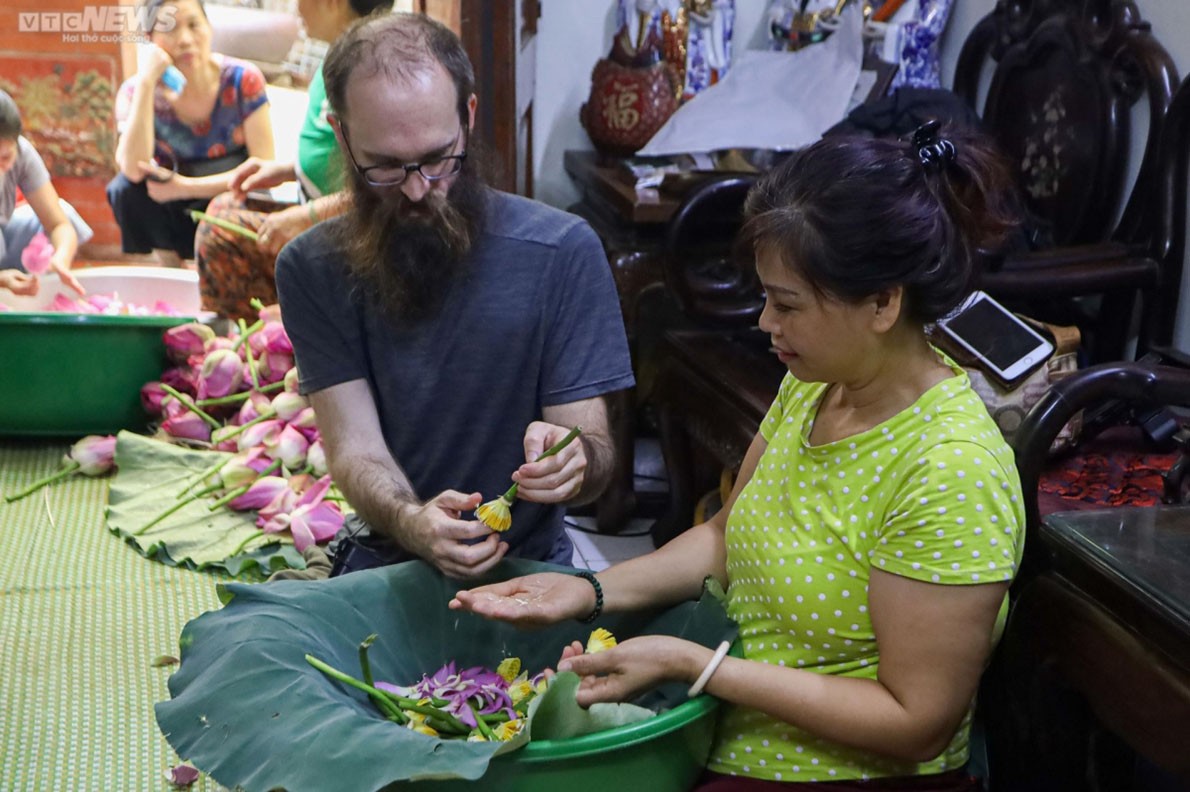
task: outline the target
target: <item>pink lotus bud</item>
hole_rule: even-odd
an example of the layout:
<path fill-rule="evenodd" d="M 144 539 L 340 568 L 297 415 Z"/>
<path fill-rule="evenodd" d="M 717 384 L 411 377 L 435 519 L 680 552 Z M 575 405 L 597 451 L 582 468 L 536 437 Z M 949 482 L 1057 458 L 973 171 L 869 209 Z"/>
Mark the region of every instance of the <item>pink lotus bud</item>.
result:
<path fill-rule="evenodd" d="M 301 494 L 308 490 L 317 483 L 318 478 L 308 473 L 298 473 L 290 476 L 288 480 L 290 488 L 296 493 Z"/>
<path fill-rule="evenodd" d="M 168 397 L 159 381 L 151 381 L 142 386 L 140 393 L 141 402 L 143 408 L 148 415 L 155 417 L 161 415 L 163 411 L 163 406 L 162 402 Z"/>
<path fill-rule="evenodd" d="M 280 460 L 287 470 L 298 470 L 306 465 L 306 454 L 309 444 L 308 440 L 296 429 L 287 425 L 278 434 L 267 437 L 263 442 L 267 455 L 276 460 Z"/>
<path fill-rule="evenodd" d="M 288 524 L 288 515 L 295 507 L 299 496 L 291 488 L 287 487 L 277 492 L 273 500 L 265 506 L 259 509 L 256 524 L 267 532 L 273 532 L 284 530 Z M 278 524 L 278 518 L 284 518 L 284 524 Z"/>
<path fill-rule="evenodd" d="M 284 389 L 289 392 L 299 392 L 299 375 L 297 367 L 293 367 L 286 372 L 284 376 Z"/>
<path fill-rule="evenodd" d="M 255 448 L 248 451 L 236 454 L 220 469 L 219 476 L 223 486 L 229 489 L 234 489 L 251 483 L 256 480 L 261 472 L 269 466 L 270 462 L 264 455 L 263 449 Z"/>
<path fill-rule="evenodd" d="M 234 352 L 222 348 L 207 355 L 199 375 L 198 392 L 199 399 L 223 397 L 238 391 L 243 382 L 243 367 L 239 358 Z"/>
<path fill-rule="evenodd" d="M 51 302 L 48 310 L 52 312 L 75 313 L 92 313 L 94 312 L 89 305 L 84 305 L 81 301 L 73 299 L 59 292 Z"/>
<path fill-rule="evenodd" d="M 307 453 L 307 465 L 311 467 L 315 476 L 323 476 L 328 474 L 328 468 L 323 445 L 320 440 L 316 440 L 310 444 Z"/>
<path fill-rule="evenodd" d="M 163 410 L 163 415 L 167 418 L 174 418 L 188 413 L 189 411 L 180 401 L 171 395 L 166 395 L 162 402 Z"/>
<path fill-rule="evenodd" d="M 257 479 L 252 483 L 247 491 L 227 504 L 229 508 L 239 511 L 260 509 L 271 503 L 282 490 L 289 490 L 289 483 L 285 478 L 277 476 L 265 476 Z"/>
<path fill-rule="evenodd" d="M 274 303 L 265 306 L 259 310 L 258 317 L 260 320 L 266 323 L 273 321 L 281 322 L 281 309 L 279 303 Z"/>
<path fill-rule="evenodd" d="M 307 399 L 299 394 L 283 391 L 274 397 L 271 403 L 278 419 L 289 422 L 303 410 L 309 406 Z"/>
<path fill-rule="evenodd" d="M 289 422 L 294 426 L 303 429 L 311 429 L 316 427 L 316 423 L 314 411 L 312 407 L 305 407 Z"/>
<path fill-rule="evenodd" d="M 293 355 L 293 346 L 281 322 L 277 321 L 267 321 L 259 333 L 264 338 L 264 347 L 267 352 Z"/>
<path fill-rule="evenodd" d="M 328 541 L 342 528 L 344 516 L 336 504 L 323 501 L 313 505 L 297 507 L 290 515 L 289 529 L 293 537 L 296 549 L 301 552 L 311 545 Z"/>
<path fill-rule="evenodd" d="M 234 424 L 241 425 L 246 424 L 254 420 L 262 414 L 271 405 L 268 396 L 259 392 L 253 391 L 241 406 L 234 420 Z"/>
<path fill-rule="evenodd" d="M 67 456 L 79 464 L 79 472 L 89 476 L 98 476 L 108 472 L 114 467 L 114 456 L 116 444 L 116 437 L 111 435 L 103 436 L 91 435 L 81 439 L 73 445 Z"/>
<path fill-rule="evenodd" d="M 26 272 L 35 275 L 40 275 L 48 271 L 54 248 L 43 231 L 38 231 L 21 253 L 21 263 Z"/>
<path fill-rule="evenodd" d="M 235 346 L 235 342 L 231 339 L 225 336 L 217 336 L 206 343 L 204 351 L 207 354 L 223 349 L 230 350 Z"/>
<path fill-rule="evenodd" d="M 197 394 L 197 379 L 194 369 L 180 366 L 167 369 L 161 374 L 161 382 L 170 386 L 180 392 L 193 397 Z"/>
<path fill-rule="evenodd" d="M 206 344 L 215 338 L 215 333 L 209 326 L 194 322 L 173 327 L 165 331 L 163 338 L 166 347 L 167 353 L 171 359 L 182 362 L 192 355 L 204 352 Z"/>
<path fill-rule="evenodd" d="M 264 421 L 249 427 L 240 434 L 238 440 L 238 448 L 242 451 L 257 447 L 264 447 L 270 443 L 274 444 L 285 423 L 274 419 Z"/>
<path fill-rule="evenodd" d="M 285 374 L 294 366 L 294 357 L 291 353 L 267 352 L 259 359 L 260 367 L 267 382 L 274 382 L 283 381 Z"/>
<path fill-rule="evenodd" d="M 211 427 L 197 415 L 187 410 L 176 415 L 165 420 L 161 425 L 161 429 L 171 437 L 204 441 L 210 441 Z"/>

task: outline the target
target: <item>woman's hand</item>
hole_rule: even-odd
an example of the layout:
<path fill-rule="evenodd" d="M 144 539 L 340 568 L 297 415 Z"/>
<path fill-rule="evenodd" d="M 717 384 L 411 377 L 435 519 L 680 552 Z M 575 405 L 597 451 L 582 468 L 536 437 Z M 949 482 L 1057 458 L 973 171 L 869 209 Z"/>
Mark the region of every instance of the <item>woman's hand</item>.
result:
<path fill-rule="evenodd" d="M 261 189 L 268 189 L 293 180 L 296 176 L 293 164 L 251 157 L 232 171 L 228 188 L 241 200 L 250 190 Z"/>
<path fill-rule="evenodd" d="M 172 58 L 163 48 L 155 44 L 145 44 L 139 53 L 138 76 L 151 90 L 161 78 L 167 68 L 175 63 Z"/>
<path fill-rule="evenodd" d="M 38 293 L 40 284 L 38 276 L 14 269 L 0 270 L 0 288 L 5 288 L 17 295 L 24 296 L 34 296 Z"/>
<path fill-rule="evenodd" d="M 704 663 L 713 655 L 712 651 L 692 642 L 670 636 L 651 635 L 630 639 L 612 648 L 592 654 L 583 654 L 567 657 L 565 653 L 558 666 L 558 672 L 572 671 L 583 677 L 575 698 L 581 707 L 588 707 L 593 703 L 628 701 L 665 682 L 673 680 L 692 682 L 701 670 L 699 659 L 705 655 Z"/>
<path fill-rule="evenodd" d="M 459 591 L 449 604 L 450 609 L 467 610 L 487 618 L 508 622 L 520 627 L 543 626 L 574 618 L 581 618 L 591 613 L 595 606 L 595 592 L 590 583 L 581 577 L 558 573 L 539 573 L 468 590 Z"/>
<path fill-rule="evenodd" d="M 56 253 L 50 258 L 50 267 L 58 276 L 61 283 L 73 290 L 81 297 L 86 297 L 86 290 L 82 285 L 74 276 L 71 271 L 71 261 Z"/>
<path fill-rule="evenodd" d="M 188 177 L 176 173 L 168 169 L 150 162 L 138 161 L 137 165 L 142 175 L 149 197 L 157 203 L 162 203 L 194 197 L 192 189 L 192 180 Z"/>
<path fill-rule="evenodd" d="M 268 214 L 258 230 L 258 245 L 262 251 L 275 257 L 287 243 L 312 225 L 307 206 L 299 205 Z"/>

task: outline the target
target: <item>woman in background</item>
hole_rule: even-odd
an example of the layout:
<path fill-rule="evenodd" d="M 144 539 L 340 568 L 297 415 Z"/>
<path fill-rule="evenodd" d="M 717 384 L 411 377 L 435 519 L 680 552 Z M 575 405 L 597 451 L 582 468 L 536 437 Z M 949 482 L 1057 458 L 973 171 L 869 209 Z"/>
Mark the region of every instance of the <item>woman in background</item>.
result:
<path fill-rule="evenodd" d="M 204 308 L 224 316 L 247 319 L 256 315 L 249 302 L 256 297 L 269 304 L 277 301 L 274 274 L 276 257 L 283 245 L 319 221 L 339 215 L 346 208 L 342 186 L 342 160 L 334 132 L 327 120 L 328 104 L 320 65 L 308 88 L 308 108 L 299 137 L 296 162 L 281 162 L 253 157 L 236 169 L 230 180 L 230 192 L 215 197 L 206 211 L 212 215 L 258 232 L 258 242 L 205 222 L 199 224 L 196 245 L 197 260 Z M 392 0 L 299 0 L 298 9 L 310 37 L 333 43 L 351 24 L 373 13 L 386 13 L 392 9 Z M 249 209 L 248 192 L 266 189 L 297 179 L 305 202 L 269 212 L 260 203 Z"/>
<path fill-rule="evenodd" d="M 123 250 L 127 253 L 157 253 L 163 263 L 176 266 L 194 256 L 195 223 L 188 211 L 205 209 L 210 198 L 229 188 L 232 170 L 251 156 L 272 158 L 274 142 L 264 77 L 256 65 L 210 52 L 211 30 L 201 0 L 151 0 L 146 4 L 153 27 L 149 45 L 141 50 L 138 74 L 126 81 L 118 91 L 116 111 L 119 133 L 116 157 L 119 173 L 107 186 L 107 195 L 122 233 Z"/>
<path fill-rule="evenodd" d="M 37 294 L 40 285 L 37 275 L 26 272 L 21 257 L 38 232 L 44 233 L 53 249 L 48 266 L 63 283 L 81 295 L 86 292 L 70 271 L 78 246 L 91 238 L 92 230 L 71 206 L 59 197 L 50 180 L 50 174 L 34 147 L 22 134 L 22 123 L 18 107 L 10 95 L 0 89 L 0 287 L 19 295 L 30 296 Z M 28 203 L 18 207 L 16 201 L 18 188 Z"/>

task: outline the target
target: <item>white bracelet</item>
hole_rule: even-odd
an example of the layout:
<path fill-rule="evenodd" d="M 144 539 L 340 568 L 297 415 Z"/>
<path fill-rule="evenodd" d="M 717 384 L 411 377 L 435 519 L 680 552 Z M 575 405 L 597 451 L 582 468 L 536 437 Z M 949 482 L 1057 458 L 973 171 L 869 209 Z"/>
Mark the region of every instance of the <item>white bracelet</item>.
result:
<path fill-rule="evenodd" d="M 724 640 L 719 645 L 714 654 L 692 686 L 689 689 L 687 694 L 689 698 L 693 698 L 699 695 L 727 654 L 731 646 L 731 642 Z"/>

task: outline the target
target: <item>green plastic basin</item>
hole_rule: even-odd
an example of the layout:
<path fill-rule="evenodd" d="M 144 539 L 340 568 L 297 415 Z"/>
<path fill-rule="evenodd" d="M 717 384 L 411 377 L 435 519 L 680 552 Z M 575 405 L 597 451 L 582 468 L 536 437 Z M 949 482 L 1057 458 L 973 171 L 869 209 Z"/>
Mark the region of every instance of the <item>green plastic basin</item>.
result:
<path fill-rule="evenodd" d="M 72 436 L 113 433 L 121 429 L 142 429 L 148 421 L 140 403 L 139 390 L 146 382 L 158 379 L 166 363 L 162 335 L 166 328 L 191 321 L 194 317 L 143 316 L 111 316 L 57 313 L 0 313 L 0 436 Z"/>
<path fill-rule="evenodd" d="M 430 792 L 449 792 L 480 789 L 514 792 L 605 792 L 617 788 L 646 790 L 650 792 L 683 792 L 691 788 L 702 772 L 711 747 L 719 702 L 713 697 L 702 695 L 645 721 L 569 739 L 531 741 L 523 748 L 492 760 L 486 773 L 475 781 L 453 780 L 412 782 L 389 785 L 388 790 L 405 789 Z"/>

